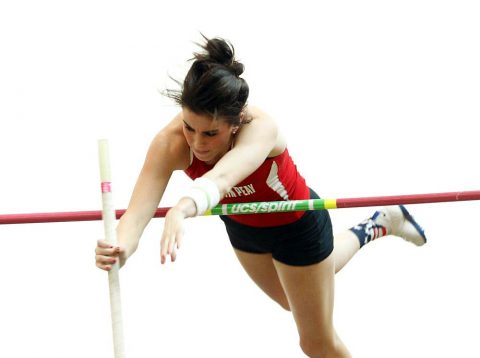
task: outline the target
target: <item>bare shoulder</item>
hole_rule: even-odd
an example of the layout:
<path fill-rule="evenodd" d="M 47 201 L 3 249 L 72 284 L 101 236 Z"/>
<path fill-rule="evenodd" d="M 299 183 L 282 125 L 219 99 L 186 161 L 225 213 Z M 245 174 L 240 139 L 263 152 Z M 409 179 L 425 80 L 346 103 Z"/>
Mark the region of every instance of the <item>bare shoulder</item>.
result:
<path fill-rule="evenodd" d="M 258 107 L 257 106 L 249 105 L 247 109 L 247 119 L 249 122 L 243 126 L 242 130 L 246 132 L 259 134 L 265 136 L 264 140 L 270 140 L 272 143 L 272 149 L 268 157 L 273 157 L 282 153 L 286 147 L 286 141 L 279 128 L 277 123 L 272 116 Z"/>
<path fill-rule="evenodd" d="M 251 120 L 250 121 L 249 123 L 253 123 L 255 121 L 263 123 L 267 123 L 272 126 L 276 126 L 276 124 L 274 120 L 271 115 L 270 115 L 265 111 L 260 108 L 260 107 L 252 105 L 248 105 L 247 109 L 246 107 L 247 120 Z"/>
<path fill-rule="evenodd" d="M 190 160 L 190 155 L 189 148 L 183 133 L 183 120 L 182 113 L 179 113 L 161 130 L 157 133 L 152 142 L 149 151 L 149 156 L 152 161 L 161 161 L 173 170 L 182 170 L 188 167 Z"/>

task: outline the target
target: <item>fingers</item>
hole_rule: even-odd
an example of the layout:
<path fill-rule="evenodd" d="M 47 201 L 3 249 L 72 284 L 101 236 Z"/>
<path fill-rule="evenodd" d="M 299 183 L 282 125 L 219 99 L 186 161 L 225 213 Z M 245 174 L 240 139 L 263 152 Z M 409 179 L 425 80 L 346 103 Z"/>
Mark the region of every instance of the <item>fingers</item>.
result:
<path fill-rule="evenodd" d="M 97 246 L 95 249 L 95 258 L 97 267 L 103 270 L 110 271 L 112 267 L 118 260 L 124 249 L 118 246 L 114 246 L 104 240 L 97 240 Z"/>
<path fill-rule="evenodd" d="M 96 255 L 111 256 L 117 256 L 125 250 L 120 247 L 121 246 L 114 246 L 101 240 L 98 240 L 97 246 L 95 250 Z"/>
<path fill-rule="evenodd" d="M 164 230 L 163 236 L 162 234 L 161 245 L 160 255 L 161 259 L 161 264 L 163 264 L 166 262 L 166 258 L 167 254 L 168 246 L 170 240 L 168 236 Z"/>
<path fill-rule="evenodd" d="M 176 250 L 180 248 L 180 243 L 182 239 L 182 234 L 170 235 L 164 232 L 164 236 L 162 237 L 161 244 L 161 264 L 165 264 L 167 260 L 167 256 L 170 256 L 171 262 L 175 262 L 177 255 Z"/>
<path fill-rule="evenodd" d="M 172 253 L 170 254 L 171 258 L 171 262 L 175 262 L 176 260 L 176 256 L 177 256 L 175 247 L 174 246 Z"/>
<path fill-rule="evenodd" d="M 161 264 L 165 264 L 167 260 L 167 256 L 171 255 L 171 259 L 172 263 L 174 261 L 173 257 L 175 256 L 176 258 L 176 253 L 172 252 L 172 250 L 169 250 L 169 242 L 166 242 L 161 245 Z"/>
<path fill-rule="evenodd" d="M 110 271 L 111 270 L 113 265 L 117 262 L 117 259 L 115 258 L 110 257 L 106 256 L 98 256 L 97 254 L 96 259 L 96 266 L 101 269 L 106 271 Z"/>
<path fill-rule="evenodd" d="M 177 255 L 177 249 L 180 249 L 181 244 L 183 240 L 183 232 L 181 232 L 177 234 L 176 239 L 174 242 L 172 241 L 170 246 L 169 244 L 169 253 L 171 257 L 171 261 L 174 262 L 175 262 Z"/>
<path fill-rule="evenodd" d="M 162 234 L 161 245 L 161 250 L 160 254 L 161 258 L 161 264 L 165 264 L 168 255 L 173 263 L 176 259 L 176 250 L 180 247 L 182 239 L 183 233 L 183 224 L 184 216 L 181 212 L 174 209 L 170 209 L 165 219 L 165 224 L 164 229 Z"/>
<path fill-rule="evenodd" d="M 113 246 L 110 243 L 103 239 L 99 239 L 101 240 L 97 240 L 97 247 L 104 248 L 110 248 Z"/>
<path fill-rule="evenodd" d="M 168 246 L 167 254 L 172 256 L 173 252 L 174 254 L 174 249 L 176 242 L 176 240 L 174 239 L 169 241 Z"/>
<path fill-rule="evenodd" d="M 177 237 L 176 242 L 176 249 L 180 249 L 181 245 L 182 247 L 184 233 L 183 232 Z M 174 248 L 175 250 L 175 247 Z"/>

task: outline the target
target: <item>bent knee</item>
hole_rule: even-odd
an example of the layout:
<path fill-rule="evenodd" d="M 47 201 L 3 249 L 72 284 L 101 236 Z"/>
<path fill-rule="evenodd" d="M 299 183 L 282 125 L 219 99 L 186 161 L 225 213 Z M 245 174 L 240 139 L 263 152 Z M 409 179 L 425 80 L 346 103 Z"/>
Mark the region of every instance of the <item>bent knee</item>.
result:
<path fill-rule="evenodd" d="M 340 343 L 334 337 L 328 338 L 326 337 L 322 339 L 309 339 L 305 338 L 300 340 L 300 346 L 302 350 L 308 357 L 313 358 L 341 357 L 346 357 L 349 355 L 345 355 Z"/>
<path fill-rule="evenodd" d="M 291 312 L 291 309 L 289 304 L 288 301 L 286 302 L 278 302 L 281 307 L 285 310 Z"/>

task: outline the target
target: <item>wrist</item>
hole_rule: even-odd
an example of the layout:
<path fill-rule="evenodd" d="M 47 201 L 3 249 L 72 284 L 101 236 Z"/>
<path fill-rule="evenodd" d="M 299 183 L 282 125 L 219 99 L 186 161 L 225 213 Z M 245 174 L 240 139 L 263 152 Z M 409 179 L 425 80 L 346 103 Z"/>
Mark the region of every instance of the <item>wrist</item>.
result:
<path fill-rule="evenodd" d="M 187 193 L 182 199 L 189 199 L 189 202 L 193 202 L 196 210 L 194 216 L 202 215 L 206 211 L 211 209 L 219 203 L 220 199 L 220 192 L 216 183 L 210 179 L 205 177 L 201 177 L 196 179 L 195 179 L 190 189 Z"/>
<path fill-rule="evenodd" d="M 123 248 L 124 254 L 127 259 L 129 257 L 137 250 L 141 236 L 141 232 L 137 226 L 131 223 L 127 223 L 127 220 L 123 220 L 123 216 L 122 219 L 117 227 L 116 231 L 117 237 L 117 244 Z"/>
<path fill-rule="evenodd" d="M 132 241 L 125 244 L 124 245 L 124 251 L 125 257 L 128 258 L 132 255 L 134 254 L 138 247 L 139 241 L 139 240 L 135 241 Z"/>
<path fill-rule="evenodd" d="M 191 198 L 187 196 L 181 198 L 175 206 L 169 210 L 173 210 L 177 212 L 185 218 L 190 217 L 192 217 L 196 215 L 197 210 L 195 202 L 192 198 Z"/>

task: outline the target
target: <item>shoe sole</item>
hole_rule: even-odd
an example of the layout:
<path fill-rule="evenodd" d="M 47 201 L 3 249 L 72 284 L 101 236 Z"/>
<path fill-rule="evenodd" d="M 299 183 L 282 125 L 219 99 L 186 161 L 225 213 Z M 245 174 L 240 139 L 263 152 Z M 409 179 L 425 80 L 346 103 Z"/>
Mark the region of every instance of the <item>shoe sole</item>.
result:
<path fill-rule="evenodd" d="M 399 206 L 403 214 L 405 219 L 411 224 L 420 236 L 421 237 L 410 239 L 412 240 L 407 240 L 418 246 L 420 246 L 424 245 L 427 241 L 423 228 L 419 225 L 403 205 Z"/>

